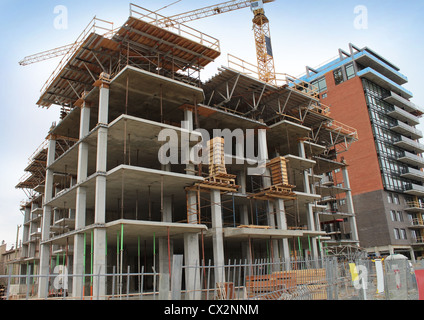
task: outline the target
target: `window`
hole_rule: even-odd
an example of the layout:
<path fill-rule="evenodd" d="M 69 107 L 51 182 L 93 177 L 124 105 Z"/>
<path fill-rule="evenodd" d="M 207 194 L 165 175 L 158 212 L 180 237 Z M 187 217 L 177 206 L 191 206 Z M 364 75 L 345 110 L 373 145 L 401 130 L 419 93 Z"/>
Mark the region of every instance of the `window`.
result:
<path fill-rule="evenodd" d="M 394 235 L 395 239 L 399 239 L 400 237 L 399 230 L 400 229 L 396 228 L 394 230 Z"/>
<path fill-rule="evenodd" d="M 323 99 L 327 98 L 328 94 L 327 93 L 323 93 L 325 94 L 322 94 L 321 99 Z"/>
<path fill-rule="evenodd" d="M 400 229 L 401 233 L 400 232 L 401 238 L 402 239 L 406 240 L 407 238 L 406 230 L 404 229 Z"/>
<path fill-rule="evenodd" d="M 394 221 L 396 221 L 396 211 L 395 210 L 391 210 L 390 212 L 391 216 L 391 220 Z"/>
<path fill-rule="evenodd" d="M 346 199 L 340 199 L 339 201 L 339 205 L 342 206 L 346 204 Z"/>
<path fill-rule="evenodd" d="M 310 83 L 313 85 L 317 87 L 318 89 L 318 93 L 321 93 L 327 90 L 327 86 L 325 77 L 320 78 Z"/>
<path fill-rule="evenodd" d="M 392 203 L 393 203 L 392 195 L 389 193 L 387 195 L 387 199 L 389 204 Z"/>
<path fill-rule="evenodd" d="M 353 78 L 354 76 L 355 78 L 355 73 L 353 64 L 352 63 L 345 66 L 347 67 L 345 68 L 346 72 L 347 80 L 349 80 Z"/>
<path fill-rule="evenodd" d="M 397 194 L 393 194 L 393 200 L 394 204 L 400 204 L 399 197 Z"/>
<path fill-rule="evenodd" d="M 333 71 L 335 83 L 337 85 L 343 82 L 344 82 L 342 70 L 343 69 L 339 68 Z"/>
<path fill-rule="evenodd" d="M 403 213 L 401 211 L 397 211 L 396 218 L 397 216 L 397 221 L 402 222 L 404 221 L 403 217 Z"/>

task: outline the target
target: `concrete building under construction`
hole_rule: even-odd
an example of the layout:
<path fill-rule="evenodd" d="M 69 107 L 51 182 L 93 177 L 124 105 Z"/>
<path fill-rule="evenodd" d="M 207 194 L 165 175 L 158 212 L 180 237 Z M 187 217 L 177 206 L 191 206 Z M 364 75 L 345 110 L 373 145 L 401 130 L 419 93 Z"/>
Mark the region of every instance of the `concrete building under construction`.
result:
<path fill-rule="evenodd" d="M 217 39 L 179 23 L 163 23 L 167 18 L 131 4 L 129 19 L 119 28 L 114 30 L 106 21 L 94 19 L 77 40 L 44 86 L 37 104 L 47 108 L 54 106 L 61 108 L 61 119 L 49 129 L 46 140 L 32 156 L 24 177 L 17 187 L 25 190 L 29 198 L 22 206 L 26 218 L 23 224 L 22 255 L 17 261 L 22 274 L 40 275 L 36 289 L 40 298 L 47 297 L 52 289 L 51 275 L 56 266 L 64 266 L 74 279 L 67 289 L 67 296 L 107 296 L 118 290 L 110 278 L 92 276 L 90 281 L 82 281 L 87 274 L 95 275 L 153 270 L 161 275 L 159 284 L 143 283 L 145 291 L 154 286 L 168 291 L 175 276 L 170 277 L 176 256 L 183 256 L 185 271 L 180 278 L 183 289 L 192 290 L 202 287 L 198 266 L 210 260 L 215 268 L 210 278 L 215 285 L 228 282 L 228 277 L 218 269 L 229 261 L 282 260 L 304 258 L 319 259 L 343 246 L 359 247 L 354 210 L 350 189 L 347 163 L 337 161 L 337 156 L 358 139 L 356 130 L 334 120 L 330 109 L 320 102 L 317 87 L 287 75 L 281 83 L 268 83 L 236 66 L 248 65 L 231 56 L 232 67 L 220 67 L 217 74 L 207 81 L 200 81 L 200 72 L 220 55 L 220 45 Z M 327 175 L 338 168 L 343 174 L 343 181 L 333 182 Z M 133 277 L 127 288 L 134 292 L 142 285 Z M 340 197 L 347 200 L 342 213 L 333 200 Z M 198 155 L 202 161 L 194 161 L 193 154 Z M 200 144 L 208 132 L 209 139 Z"/>

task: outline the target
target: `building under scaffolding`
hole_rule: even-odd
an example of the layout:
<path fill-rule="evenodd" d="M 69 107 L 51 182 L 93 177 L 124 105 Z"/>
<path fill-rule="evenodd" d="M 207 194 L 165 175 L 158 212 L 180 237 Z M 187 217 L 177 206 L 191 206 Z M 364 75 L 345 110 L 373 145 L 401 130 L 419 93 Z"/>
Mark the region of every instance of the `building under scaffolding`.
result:
<path fill-rule="evenodd" d="M 160 25 L 161 17 L 132 4 L 128 20 L 119 29 L 112 29 L 113 24 L 95 18 L 77 40 L 43 87 L 38 105 L 49 108 L 53 105 L 61 106 L 61 120 L 50 129 L 46 140 L 31 158 L 27 173 L 17 187 L 26 190 L 28 201 L 21 205 L 25 215 L 21 263 L 21 273 L 26 274 L 30 265 L 32 274 L 49 275 L 57 264 L 66 266 L 69 274 L 77 275 L 124 272 L 129 265 L 132 270 L 153 270 L 169 276 L 174 255 L 184 255 L 184 266 L 196 266 L 209 259 L 218 267 L 231 260 L 320 258 L 331 252 L 335 246 L 359 247 L 355 216 L 349 185 L 348 164 L 336 161 L 336 156 L 358 139 L 356 131 L 332 119 L 330 109 L 319 101 L 316 88 L 309 83 L 287 76 L 281 85 L 270 85 L 236 67 L 221 67 L 216 75 L 204 83 L 200 79 L 201 70 L 220 55 L 219 40 L 181 24 Z M 205 162 L 184 161 L 161 163 L 159 157 L 166 141 L 158 138 L 164 130 L 171 130 L 177 139 L 188 144 L 174 146 L 179 159 L 190 159 L 186 150 L 195 150 L 204 131 L 212 138 L 203 152 L 209 154 Z M 74 281 L 68 289 L 69 296 L 90 295 L 93 291 L 103 298 L 116 289 L 107 279 L 95 277 L 90 284 Z M 38 285 L 38 297 L 46 297 L 52 288 L 48 277 L 40 277 Z M 197 284 L 186 279 L 200 279 L 197 269 L 187 268 L 184 277 L 187 291 Z M 243 136 L 227 135 L 214 137 L 215 129 L 228 129 L 227 133 L 242 130 Z M 226 283 L 225 274 L 218 272 L 212 275 L 214 284 Z M 338 169 L 343 172 L 343 181 L 333 181 L 331 172 Z M 230 56 L 233 65 L 241 65 L 242 61 Z M 263 174 L 249 174 L 259 168 Z M 255 145 L 244 143 L 250 137 Z M 135 278 L 131 288 L 139 286 Z M 347 204 L 340 207 L 340 198 Z"/>

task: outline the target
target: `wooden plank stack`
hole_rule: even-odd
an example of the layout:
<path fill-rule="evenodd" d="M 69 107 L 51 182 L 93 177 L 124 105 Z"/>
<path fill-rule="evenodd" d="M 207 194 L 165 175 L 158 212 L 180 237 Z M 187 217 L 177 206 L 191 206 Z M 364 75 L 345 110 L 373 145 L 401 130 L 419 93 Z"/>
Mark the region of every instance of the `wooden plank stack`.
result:
<path fill-rule="evenodd" d="M 295 186 L 291 185 L 289 182 L 287 168 L 287 160 L 283 157 L 276 157 L 270 161 L 267 165 L 268 168 L 270 168 L 271 176 L 271 186 L 262 190 L 259 192 L 255 193 L 252 197 L 256 199 L 263 200 L 272 200 L 276 198 L 288 200 L 292 200 L 296 198 L 296 197 L 292 190 Z"/>
<path fill-rule="evenodd" d="M 295 296 L 307 294 L 307 298 L 311 300 L 326 300 L 327 296 L 326 287 L 327 289 L 326 274 L 325 269 L 307 269 L 303 270 L 296 270 L 277 272 L 268 275 L 246 276 L 246 289 L 249 298 L 255 298 L 267 300 L 275 300 L 283 298 L 283 296 Z M 307 290 L 302 292 L 302 288 Z"/>

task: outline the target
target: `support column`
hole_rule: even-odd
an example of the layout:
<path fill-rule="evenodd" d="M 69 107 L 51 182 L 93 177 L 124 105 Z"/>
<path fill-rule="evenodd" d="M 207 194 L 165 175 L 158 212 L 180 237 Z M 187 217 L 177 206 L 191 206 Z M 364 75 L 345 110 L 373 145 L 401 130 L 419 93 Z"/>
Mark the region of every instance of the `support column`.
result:
<path fill-rule="evenodd" d="M 222 218 L 221 195 L 220 190 L 215 190 L 211 189 L 211 205 L 212 227 L 213 251 L 215 270 L 215 283 L 221 283 L 225 282 L 225 278 L 224 267 L 225 263 L 224 258 L 224 250 L 223 235 Z"/>
<path fill-rule="evenodd" d="M 106 219 L 106 183 L 107 161 L 108 120 L 109 106 L 109 75 L 102 74 L 98 82 L 99 90 L 99 103 L 98 124 L 97 151 L 96 172 L 97 172 L 95 192 L 95 212 L 94 223 L 97 225 L 94 229 L 94 260 L 93 269 L 95 274 L 107 274 L 106 247 L 106 229 L 100 225 L 105 225 Z M 93 286 L 93 292 L 95 295 L 99 294 L 100 299 L 104 299 L 106 292 L 106 277 L 94 277 Z"/>
<path fill-rule="evenodd" d="M 85 187 L 78 186 L 76 190 L 75 228 L 77 230 L 84 228 L 86 224 L 86 197 L 87 191 Z M 73 264 L 73 274 L 79 276 L 83 275 L 85 273 L 84 266 L 84 234 L 75 234 L 74 237 Z M 85 142 L 80 142 L 78 146 L 77 184 L 78 184 L 86 180 L 88 172 L 87 173 L 88 165 L 88 144 Z M 89 105 L 84 101 L 81 108 L 80 121 L 80 127 L 79 138 L 82 139 L 89 133 L 90 119 L 90 114 L 91 110 Z M 83 282 L 81 277 L 75 277 L 73 281 L 72 294 L 74 298 L 80 297 L 82 290 L 82 286 Z"/>
<path fill-rule="evenodd" d="M 199 234 L 185 233 L 184 236 L 184 263 L 186 267 L 185 270 L 185 278 L 186 288 L 188 292 L 186 299 L 193 300 L 199 300 L 201 295 L 200 291 L 194 291 L 200 289 L 200 271 L 199 238 Z M 192 191 L 189 191 L 188 196 L 188 205 L 191 207 L 197 203 L 196 197 L 196 193 Z M 196 215 L 189 215 L 188 219 L 189 219 L 188 223 L 197 224 L 198 220 Z"/>
<path fill-rule="evenodd" d="M 415 252 L 414 254 L 414 250 L 411 246 L 410 251 L 411 261 L 414 265 L 416 263 Z"/>
<path fill-rule="evenodd" d="M 313 204 L 309 202 L 306 206 L 307 222 L 308 226 L 308 230 L 316 231 L 314 211 L 313 210 Z M 311 244 L 312 256 L 313 259 L 318 259 L 319 255 L 317 241 L 316 237 L 311 237 L 310 240 Z M 303 171 L 304 193 L 311 193 L 311 190 L 309 180 L 309 170 L 305 170 Z M 306 159 L 306 154 L 303 140 L 299 140 L 299 156 Z"/>
<path fill-rule="evenodd" d="M 50 237 L 50 231 L 51 221 L 52 207 L 44 204 L 52 200 L 53 194 L 53 172 L 50 168 L 46 170 L 45 188 L 44 199 L 44 203 L 42 222 L 41 230 L 42 232 L 42 241 L 47 241 Z M 40 277 L 38 291 L 38 298 L 46 298 L 48 294 L 48 281 L 49 269 L 50 243 L 45 243 L 40 245 Z M 53 136 L 50 136 L 49 141 L 48 149 L 46 166 L 47 168 L 53 163 L 55 159 L 56 141 Z"/>
<path fill-rule="evenodd" d="M 355 212 L 353 202 L 352 193 L 350 187 L 350 182 L 348 173 L 347 168 L 345 165 L 342 169 L 343 178 L 344 182 L 344 186 L 349 190 L 345 192 L 346 196 L 346 203 L 347 205 L 348 213 L 352 214 L 352 217 L 349 218 L 351 232 L 352 236 L 352 240 L 357 241 L 357 245 L 359 246 L 359 240 L 357 228 Z"/>
<path fill-rule="evenodd" d="M 201 296 L 200 289 L 200 277 L 199 242 L 199 238 L 198 234 L 186 233 L 184 236 L 184 260 L 186 268 L 185 269 L 185 278 L 186 288 L 188 292 L 185 300 L 199 300 Z"/>
<path fill-rule="evenodd" d="M 285 204 L 283 199 L 277 199 L 275 204 L 276 210 L 276 217 L 277 225 L 278 229 L 283 230 L 288 230 L 287 223 L 285 208 Z M 288 262 L 290 259 L 290 253 L 288 240 L 289 239 L 285 238 L 281 240 L 281 254 L 284 259 Z"/>
<path fill-rule="evenodd" d="M 172 240 L 167 237 L 160 237 L 159 240 L 159 271 L 160 275 L 159 282 L 159 296 L 160 300 L 165 300 L 169 299 L 170 285 L 171 281 L 170 276 L 170 271 L 172 267 L 170 264 L 173 259 L 173 245 Z M 162 222 L 172 222 L 172 197 L 166 196 L 163 200 L 163 209 Z"/>

